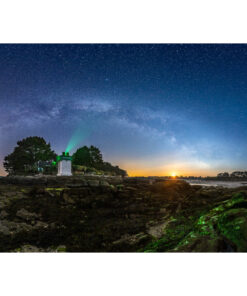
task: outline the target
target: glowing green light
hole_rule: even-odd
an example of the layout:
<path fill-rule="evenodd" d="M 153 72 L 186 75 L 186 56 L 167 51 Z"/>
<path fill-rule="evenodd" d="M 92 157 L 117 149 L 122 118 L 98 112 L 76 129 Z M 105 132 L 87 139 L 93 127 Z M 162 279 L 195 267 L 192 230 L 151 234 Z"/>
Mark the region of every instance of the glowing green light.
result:
<path fill-rule="evenodd" d="M 68 152 L 64 153 L 66 152 L 62 152 L 62 155 L 58 156 L 57 157 L 57 162 L 59 162 L 63 160 L 70 160 L 71 161 L 72 160 L 72 156 L 70 156 Z"/>
<path fill-rule="evenodd" d="M 89 128 L 81 127 L 79 127 L 73 134 L 69 141 L 69 142 L 65 151 L 66 155 L 68 153 L 79 144 L 83 142 L 89 135 L 90 131 Z"/>

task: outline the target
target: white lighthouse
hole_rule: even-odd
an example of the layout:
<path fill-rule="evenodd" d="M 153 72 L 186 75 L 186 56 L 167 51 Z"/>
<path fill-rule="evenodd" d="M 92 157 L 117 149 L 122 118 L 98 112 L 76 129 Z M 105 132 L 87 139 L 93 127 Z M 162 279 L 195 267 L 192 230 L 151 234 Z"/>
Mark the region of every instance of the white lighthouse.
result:
<path fill-rule="evenodd" d="M 71 167 L 71 165 L 72 157 L 68 155 L 70 154 L 67 152 L 63 152 L 62 155 L 61 155 L 57 157 L 58 167 L 58 172 L 57 176 L 72 176 Z"/>

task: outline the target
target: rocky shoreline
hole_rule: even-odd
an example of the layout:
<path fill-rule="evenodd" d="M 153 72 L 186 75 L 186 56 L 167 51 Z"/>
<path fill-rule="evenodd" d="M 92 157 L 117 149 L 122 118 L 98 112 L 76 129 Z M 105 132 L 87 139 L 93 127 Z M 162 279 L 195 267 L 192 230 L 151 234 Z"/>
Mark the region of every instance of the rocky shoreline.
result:
<path fill-rule="evenodd" d="M 247 187 L 231 188 L 192 186 L 182 180 L 156 181 L 152 182 L 148 179 L 107 177 L 89 177 L 6 177 L 0 179 L 0 252 L 243 252 L 247 251 Z"/>

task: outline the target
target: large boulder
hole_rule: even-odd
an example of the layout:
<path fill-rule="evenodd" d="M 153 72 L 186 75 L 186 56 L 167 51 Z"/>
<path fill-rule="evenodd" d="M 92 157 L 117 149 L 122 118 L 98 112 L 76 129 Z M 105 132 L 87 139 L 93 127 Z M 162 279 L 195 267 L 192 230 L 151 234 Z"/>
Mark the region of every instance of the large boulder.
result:
<path fill-rule="evenodd" d="M 184 181 L 178 180 L 169 180 L 165 181 L 161 181 L 156 183 L 152 185 L 150 185 L 150 191 L 156 194 L 156 196 L 163 196 L 165 199 L 174 201 L 178 200 L 183 199 L 193 193 L 194 191 L 191 185 Z"/>

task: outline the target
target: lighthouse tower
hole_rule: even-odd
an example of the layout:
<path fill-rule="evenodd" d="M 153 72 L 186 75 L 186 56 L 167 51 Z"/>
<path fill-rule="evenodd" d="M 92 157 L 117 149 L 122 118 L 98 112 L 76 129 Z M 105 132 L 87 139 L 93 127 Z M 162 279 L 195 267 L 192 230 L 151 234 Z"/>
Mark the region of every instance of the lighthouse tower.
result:
<path fill-rule="evenodd" d="M 73 157 L 69 156 L 69 152 L 63 152 L 62 155 L 61 155 L 57 157 L 58 167 L 58 172 L 57 176 L 72 176 L 71 169 L 71 164 L 72 158 Z"/>

